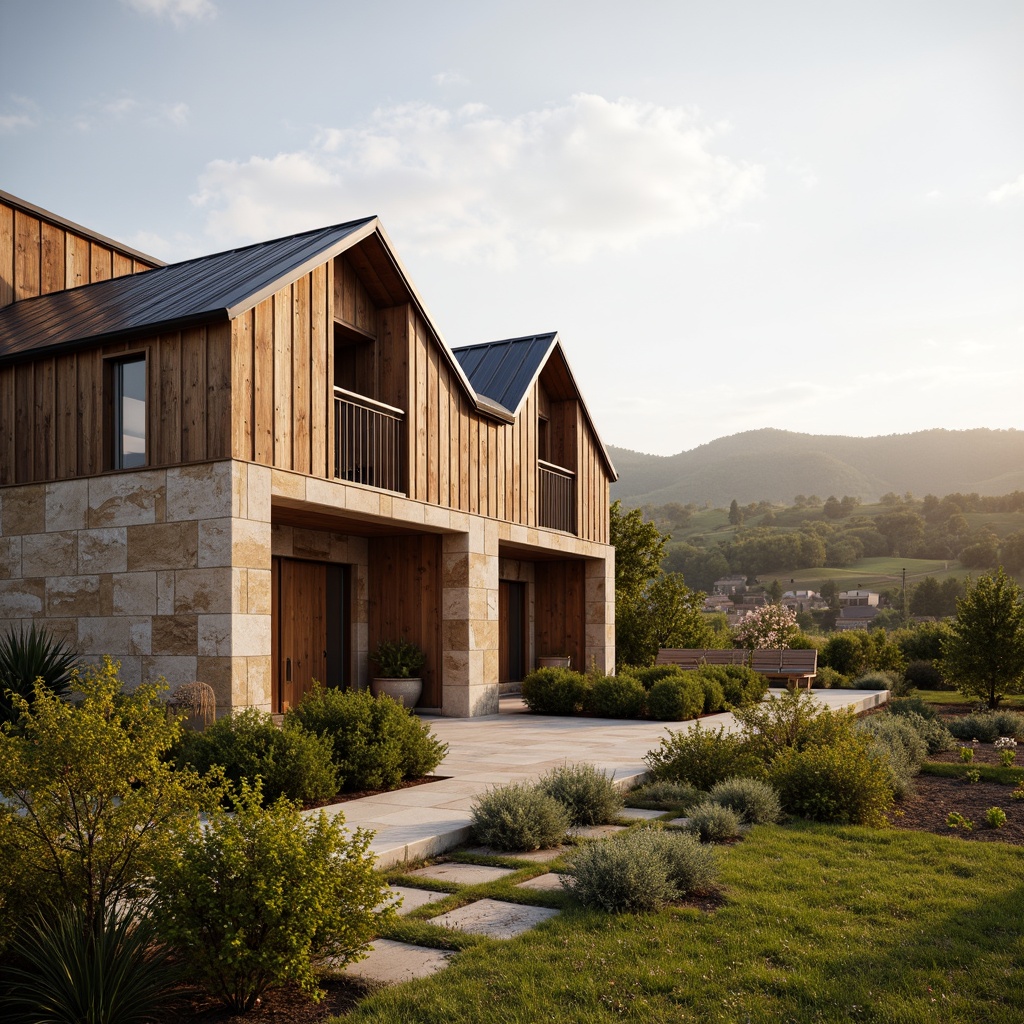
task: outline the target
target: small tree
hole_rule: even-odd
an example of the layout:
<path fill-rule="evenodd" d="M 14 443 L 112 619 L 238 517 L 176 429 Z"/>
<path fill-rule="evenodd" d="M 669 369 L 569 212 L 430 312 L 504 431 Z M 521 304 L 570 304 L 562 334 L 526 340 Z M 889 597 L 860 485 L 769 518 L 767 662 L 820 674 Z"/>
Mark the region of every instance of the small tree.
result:
<path fill-rule="evenodd" d="M 737 500 L 734 498 L 731 502 L 728 514 L 728 520 L 731 525 L 737 526 L 742 525 L 744 518 L 743 511 L 739 508 Z"/>
<path fill-rule="evenodd" d="M 1020 587 L 1000 568 L 995 574 L 980 576 L 976 583 L 968 580 L 965 594 L 957 603 L 957 615 L 942 643 L 942 656 L 939 667 L 943 674 L 955 683 L 962 693 L 983 698 L 991 709 L 996 709 L 1005 694 L 1020 692 L 1024 678 L 1024 604 Z"/>
<path fill-rule="evenodd" d="M 735 631 L 737 640 L 746 648 L 751 649 L 765 648 L 770 649 L 786 649 L 799 632 L 796 620 L 796 614 L 790 609 L 782 605 L 770 604 L 759 608 L 752 612 L 737 626 Z"/>

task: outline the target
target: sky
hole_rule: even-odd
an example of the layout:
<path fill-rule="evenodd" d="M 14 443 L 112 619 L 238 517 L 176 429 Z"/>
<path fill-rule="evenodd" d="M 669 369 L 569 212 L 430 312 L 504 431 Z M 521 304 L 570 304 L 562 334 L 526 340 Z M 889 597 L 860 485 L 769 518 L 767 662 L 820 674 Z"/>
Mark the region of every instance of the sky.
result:
<path fill-rule="evenodd" d="M 740 431 L 771 427 L 805 432 L 871 436 L 934 428 L 1024 428 L 1024 3 L 1019 0 L 926 0 L 653 2 L 351 2 L 344 0 L 0 0 L 0 188 L 169 262 L 367 215 L 378 214 L 443 338 L 452 346 L 557 330 L 601 436 L 608 444 L 656 454 L 677 453 Z"/>

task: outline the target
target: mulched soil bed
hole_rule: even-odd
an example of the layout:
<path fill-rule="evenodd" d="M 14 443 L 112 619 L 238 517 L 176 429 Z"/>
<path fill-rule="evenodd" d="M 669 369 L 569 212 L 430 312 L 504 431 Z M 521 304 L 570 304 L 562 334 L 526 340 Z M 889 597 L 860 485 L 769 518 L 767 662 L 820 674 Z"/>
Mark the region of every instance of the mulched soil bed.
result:
<path fill-rule="evenodd" d="M 321 1002 L 315 1003 L 294 987 L 272 990 L 265 994 L 258 1005 L 242 1016 L 236 1015 L 205 995 L 183 994 L 170 1010 L 167 1020 L 169 1024 L 235 1024 L 242 1021 L 248 1024 L 319 1024 L 331 1017 L 347 1014 L 367 995 L 368 990 L 365 984 L 353 979 L 323 979 L 320 984 L 327 994 Z"/>
<path fill-rule="evenodd" d="M 914 780 L 917 793 L 897 805 L 892 823 L 898 828 L 925 831 L 943 835 L 953 835 L 972 841 L 996 841 L 1024 846 L 1024 801 L 1009 799 L 1013 787 L 989 782 L 968 783 L 964 781 L 921 775 Z M 949 812 L 957 812 L 974 823 L 974 829 L 967 833 L 949 828 L 946 821 Z M 987 828 L 985 814 L 993 806 L 999 807 L 1006 813 L 1007 821 L 1001 829 Z"/>

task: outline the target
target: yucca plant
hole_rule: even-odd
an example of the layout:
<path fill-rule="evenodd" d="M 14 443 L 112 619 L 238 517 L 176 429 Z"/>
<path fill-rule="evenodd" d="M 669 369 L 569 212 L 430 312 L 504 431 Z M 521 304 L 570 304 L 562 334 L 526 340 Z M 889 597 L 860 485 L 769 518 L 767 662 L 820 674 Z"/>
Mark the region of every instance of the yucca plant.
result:
<path fill-rule="evenodd" d="M 159 941 L 146 908 L 112 907 L 92 920 L 80 907 L 68 906 L 38 914 L 24 925 L 7 954 L 9 965 L 3 972 L 3 993 L 0 997 L 0 1018 L 11 1024 L 27 1024 L 44 1021 L 48 1024 L 146 1024 L 159 1021 L 166 1011 L 168 990 L 179 980 L 166 946 Z"/>
<path fill-rule="evenodd" d="M 72 671 L 78 660 L 78 654 L 65 638 L 59 637 L 44 627 L 38 628 L 34 622 L 27 632 L 22 627 L 17 633 L 13 630 L 0 639 L 0 725 L 18 718 L 11 699 L 12 692 L 31 701 L 34 694 L 34 683 L 40 678 L 45 687 L 56 694 L 63 694 L 68 688 Z"/>

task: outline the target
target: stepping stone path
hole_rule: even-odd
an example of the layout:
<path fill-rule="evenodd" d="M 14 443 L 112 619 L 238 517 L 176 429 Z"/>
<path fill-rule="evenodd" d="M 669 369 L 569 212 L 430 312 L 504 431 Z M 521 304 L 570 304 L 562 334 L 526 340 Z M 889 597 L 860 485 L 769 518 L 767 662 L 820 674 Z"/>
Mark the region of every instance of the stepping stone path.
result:
<path fill-rule="evenodd" d="M 492 899 L 482 899 L 431 919 L 432 924 L 498 939 L 512 938 L 559 914 L 558 910 L 547 908 L 521 905 Z"/>
<path fill-rule="evenodd" d="M 397 912 L 401 917 L 420 907 L 445 898 L 446 894 L 417 888 L 401 886 L 388 886 L 388 897 L 380 906 L 382 908 L 396 902 L 399 896 L 402 900 L 401 905 L 397 908 Z"/>
<path fill-rule="evenodd" d="M 690 817 L 679 817 L 670 820 L 666 823 L 670 826 L 681 828 L 689 827 L 690 821 Z"/>
<path fill-rule="evenodd" d="M 640 808 L 624 807 L 617 813 L 617 817 L 628 820 L 653 820 L 660 817 L 665 813 L 664 811 Z"/>
<path fill-rule="evenodd" d="M 393 984 L 428 977 L 447 966 L 452 952 L 384 939 L 377 939 L 373 943 L 368 956 L 363 960 L 346 965 L 343 974 L 385 984 Z"/>
<path fill-rule="evenodd" d="M 568 847 L 562 846 L 525 852 L 517 852 L 501 851 L 486 845 L 465 850 L 464 853 L 480 856 L 498 856 L 507 857 L 534 862 L 542 862 L 552 860 L 565 851 Z"/>
<path fill-rule="evenodd" d="M 575 838 L 588 839 L 604 838 L 614 834 L 625 830 L 629 826 L 615 825 L 595 825 L 593 826 L 576 826 L 569 829 L 569 834 Z"/>
<path fill-rule="evenodd" d="M 471 864 L 451 863 L 441 863 L 416 870 L 409 873 L 410 877 L 424 877 L 443 882 L 451 882 L 464 885 L 472 885 L 494 881 L 514 873 L 514 869 Z"/>
<path fill-rule="evenodd" d="M 521 888 L 542 891 L 558 891 L 562 890 L 561 880 L 562 876 L 557 873 L 550 872 L 517 884 L 516 888 Z"/>

